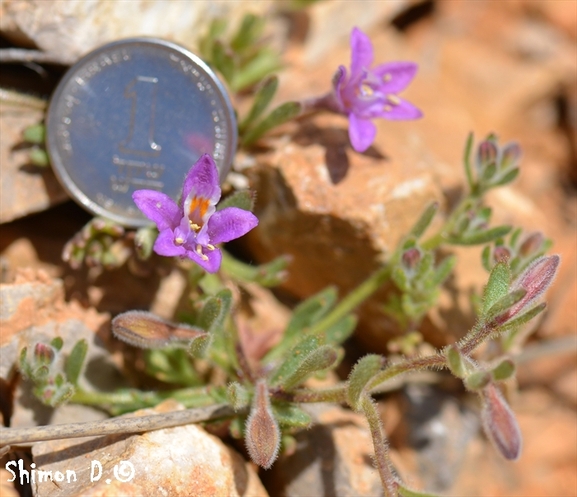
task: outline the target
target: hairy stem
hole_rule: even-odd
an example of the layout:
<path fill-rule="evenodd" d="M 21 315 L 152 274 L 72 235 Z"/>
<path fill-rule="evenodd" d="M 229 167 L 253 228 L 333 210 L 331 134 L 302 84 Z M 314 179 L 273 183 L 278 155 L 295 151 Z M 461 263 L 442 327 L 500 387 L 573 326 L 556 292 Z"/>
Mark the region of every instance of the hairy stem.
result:
<path fill-rule="evenodd" d="M 361 401 L 361 408 L 368 422 L 374 446 L 375 460 L 384 491 L 385 497 L 397 497 L 398 493 L 397 490 L 399 483 L 392 470 L 388 452 L 389 452 L 388 442 L 383 431 L 380 418 L 376 404 L 368 395 L 364 395 Z"/>

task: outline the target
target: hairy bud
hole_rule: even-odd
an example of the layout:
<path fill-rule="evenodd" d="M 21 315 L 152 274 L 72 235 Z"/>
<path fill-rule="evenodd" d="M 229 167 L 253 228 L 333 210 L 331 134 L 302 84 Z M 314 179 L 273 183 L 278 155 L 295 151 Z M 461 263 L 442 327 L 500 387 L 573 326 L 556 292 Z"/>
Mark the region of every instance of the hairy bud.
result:
<path fill-rule="evenodd" d="M 494 444 L 498 451 L 508 460 L 516 460 L 520 455 L 522 444 L 522 438 L 520 430 L 514 414 L 500 392 L 494 384 L 489 384 L 481 391 L 481 398 L 483 403 L 482 412 L 482 419 L 484 428 L 487 435 Z"/>
<path fill-rule="evenodd" d="M 270 468 L 276 459 L 280 448 L 281 435 L 279 427 L 277 422 L 273 415 L 268 394 L 267 386 L 264 380 L 259 380 L 256 387 L 250 414 L 246 422 L 245 435 L 246 446 L 251 460 L 264 469 Z"/>

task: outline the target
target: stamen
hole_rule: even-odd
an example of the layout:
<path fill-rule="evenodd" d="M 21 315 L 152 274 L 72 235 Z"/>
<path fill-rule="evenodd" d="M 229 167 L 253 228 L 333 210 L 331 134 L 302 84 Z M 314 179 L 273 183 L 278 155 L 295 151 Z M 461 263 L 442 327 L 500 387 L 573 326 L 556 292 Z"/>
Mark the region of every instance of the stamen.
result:
<path fill-rule="evenodd" d="M 206 246 L 208 249 L 212 251 L 213 250 L 215 250 L 215 246 L 211 244 L 207 244 Z"/>
<path fill-rule="evenodd" d="M 368 85 L 366 84 L 362 84 L 357 91 L 357 96 L 359 93 L 363 96 L 372 96 L 374 92 L 372 88 Z"/>
<path fill-rule="evenodd" d="M 192 222 L 193 221 L 189 221 L 190 227 L 193 231 L 198 232 L 201 228 L 201 226 L 197 224 Z"/>
<path fill-rule="evenodd" d="M 183 244 L 185 240 L 181 237 L 177 237 L 177 239 L 176 237 L 174 241 L 176 245 L 181 245 Z"/>
<path fill-rule="evenodd" d="M 397 95 L 393 94 L 389 94 L 387 97 L 388 101 L 393 105 L 399 105 L 401 102 L 400 98 Z"/>
<path fill-rule="evenodd" d="M 382 78 L 384 82 L 388 82 L 392 80 L 392 75 L 389 73 L 385 73 Z"/>
<path fill-rule="evenodd" d="M 200 256 L 203 261 L 208 261 L 208 256 L 202 253 L 202 247 L 199 243 L 196 247 L 196 253 Z"/>

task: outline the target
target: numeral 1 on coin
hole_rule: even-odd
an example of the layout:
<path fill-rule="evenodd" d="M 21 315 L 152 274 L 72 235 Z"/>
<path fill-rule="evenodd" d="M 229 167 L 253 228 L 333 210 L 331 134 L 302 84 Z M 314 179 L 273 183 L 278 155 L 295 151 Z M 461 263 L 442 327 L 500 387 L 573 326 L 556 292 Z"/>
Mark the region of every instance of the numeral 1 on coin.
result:
<path fill-rule="evenodd" d="M 128 133 L 127 137 L 118 145 L 122 152 L 152 157 L 159 156 L 162 147 L 154 141 L 154 122 L 156 107 L 157 90 L 158 78 L 152 77 L 138 76 L 129 83 L 125 89 L 124 96 L 132 101 Z"/>

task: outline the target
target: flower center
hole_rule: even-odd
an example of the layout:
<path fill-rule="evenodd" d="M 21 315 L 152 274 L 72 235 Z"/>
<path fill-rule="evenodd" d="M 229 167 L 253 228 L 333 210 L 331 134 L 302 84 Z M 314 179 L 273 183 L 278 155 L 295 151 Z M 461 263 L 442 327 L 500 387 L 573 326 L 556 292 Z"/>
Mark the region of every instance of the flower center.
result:
<path fill-rule="evenodd" d="M 190 227 L 193 231 L 197 232 L 200 231 L 204 224 L 206 215 L 210 205 L 209 199 L 202 197 L 194 196 L 191 200 L 188 210 L 188 216 Z"/>
<path fill-rule="evenodd" d="M 359 95 L 363 97 L 369 97 L 373 95 L 374 93 L 373 89 L 367 84 L 361 84 L 357 91 L 357 95 Z"/>

